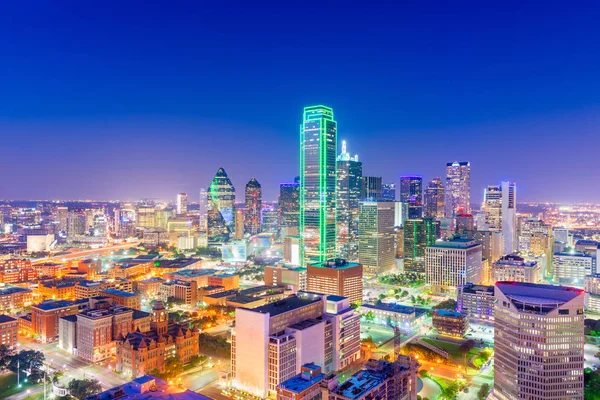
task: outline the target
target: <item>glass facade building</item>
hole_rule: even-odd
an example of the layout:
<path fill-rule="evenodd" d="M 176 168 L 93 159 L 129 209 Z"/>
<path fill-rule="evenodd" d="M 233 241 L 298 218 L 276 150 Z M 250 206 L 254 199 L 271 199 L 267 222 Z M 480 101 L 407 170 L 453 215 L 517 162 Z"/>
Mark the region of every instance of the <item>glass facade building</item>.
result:
<path fill-rule="evenodd" d="M 235 189 L 223 168 L 219 168 L 208 189 L 207 194 L 207 237 L 209 241 L 228 241 L 231 235 L 235 230 Z"/>
<path fill-rule="evenodd" d="M 303 122 L 300 128 L 300 222 L 299 226 L 301 259 L 303 265 L 313 262 L 321 262 L 335 258 L 336 246 L 336 178 L 337 125 L 331 108 L 320 105 L 304 108 Z"/>
<path fill-rule="evenodd" d="M 358 225 L 359 203 L 361 199 L 362 185 L 362 163 L 358 159 L 358 155 L 352 156 L 346 152 L 346 142 L 342 141 L 342 152 L 337 159 L 337 249 L 339 257 L 350 260 L 355 260 L 358 256 Z"/>
<path fill-rule="evenodd" d="M 408 212 L 408 219 L 420 219 L 423 215 L 423 196 L 422 177 L 418 176 L 400 176 L 400 201 L 407 204 Z"/>
<path fill-rule="evenodd" d="M 247 184 L 245 188 L 245 232 L 254 235 L 258 234 L 261 230 L 261 221 L 262 199 L 262 191 L 260 183 L 253 177 Z"/>

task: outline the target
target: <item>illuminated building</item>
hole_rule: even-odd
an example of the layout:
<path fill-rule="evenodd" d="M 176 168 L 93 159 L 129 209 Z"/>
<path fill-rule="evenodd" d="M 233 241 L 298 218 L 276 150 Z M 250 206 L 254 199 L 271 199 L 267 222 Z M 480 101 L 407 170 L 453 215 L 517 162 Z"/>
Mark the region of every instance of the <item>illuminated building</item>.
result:
<path fill-rule="evenodd" d="M 425 272 L 425 250 L 427 246 L 434 245 L 440 234 L 440 222 L 429 219 L 409 219 L 404 222 L 403 232 L 404 236 L 404 270 L 408 272 Z"/>
<path fill-rule="evenodd" d="M 595 256 L 577 251 L 557 253 L 553 254 L 553 264 L 555 276 L 560 284 L 572 285 L 580 287 L 583 287 L 584 283 L 584 278 L 589 275 L 596 273 L 595 268 L 596 261 Z"/>
<path fill-rule="evenodd" d="M 525 252 L 529 252 L 531 248 L 531 237 L 537 233 L 552 236 L 552 227 L 548 224 L 544 223 L 540 218 L 534 217 L 528 217 L 526 218 L 520 218 L 518 221 L 518 251 Z"/>
<path fill-rule="evenodd" d="M 130 308 L 137 310 L 141 310 L 141 303 L 140 296 L 137 294 L 116 289 L 112 288 L 108 288 L 101 291 L 99 295 L 110 298 L 111 302 L 117 305 Z"/>
<path fill-rule="evenodd" d="M 431 246 L 427 246 L 425 259 L 426 269 L 426 283 L 432 286 L 432 291 L 437 292 L 443 292 L 447 291 L 454 292 L 458 286 L 464 285 L 469 282 L 476 283 L 480 283 L 482 279 L 482 250 L 481 245 L 472 240 L 459 238 L 455 238 L 447 241 L 438 241 Z"/>
<path fill-rule="evenodd" d="M 111 388 L 95 395 L 91 396 L 93 400 L 113 400 L 117 399 L 138 400 L 162 399 L 175 400 L 213 400 L 207 397 L 188 389 L 184 389 L 176 385 L 171 384 L 163 380 L 151 375 L 144 375 L 129 382 L 122 385 Z"/>
<path fill-rule="evenodd" d="M 10 347 L 8 348 L 16 349 L 17 345 L 18 327 L 18 322 L 16 318 L 13 318 L 7 315 L 0 315 L 0 345 L 4 345 Z"/>
<path fill-rule="evenodd" d="M 173 300 L 178 301 L 185 305 L 196 307 L 198 300 L 197 298 L 198 288 L 197 282 L 193 280 L 186 281 L 182 280 L 175 280 L 161 283 L 159 294 L 159 298 L 164 302 L 167 303 Z"/>
<path fill-rule="evenodd" d="M 335 259 L 326 262 L 310 264 L 307 267 L 307 290 L 310 292 L 346 297 L 353 303 L 362 301 L 363 293 L 363 268 L 361 264 L 349 262 L 342 259 Z"/>
<path fill-rule="evenodd" d="M 179 215 L 186 214 L 187 212 L 187 194 L 185 193 L 178 193 L 177 197 L 176 208 L 176 213 Z"/>
<path fill-rule="evenodd" d="M 501 185 L 496 186 L 488 186 L 484 193 L 484 199 L 483 208 L 485 216 L 485 222 L 488 228 L 493 231 L 501 231 L 502 227 L 502 194 Z"/>
<path fill-rule="evenodd" d="M 359 262 L 363 267 L 363 272 L 365 276 L 374 276 L 392 270 L 395 266 L 394 231 L 394 202 L 360 202 L 359 221 L 358 250 L 358 256 Z"/>
<path fill-rule="evenodd" d="M 232 332 L 232 344 L 231 363 L 234 387 L 262 398 L 276 394 L 277 386 L 300 373 L 303 365 L 310 363 L 323 366 L 323 372 L 329 373 L 346 367 L 360 358 L 360 316 L 351 309 L 349 299 L 342 297 L 321 295 L 314 293 L 299 292 L 298 294 L 281 300 L 252 309 L 241 308 L 236 311 L 235 327 Z"/>
<path fill-rule="evenodd" d="M 553 229 L 553 234 L 556 242 L 567 244 L 569 241 L 569 232 L 568 228 L 557 227 Z"/>
<path fill-rule="evenodd" d="M 332 400 L 412 400 L 417 399 L 417 372 L 420 365 L 407 356 L 398 356 L 398 360 L 391 362 L 383 360 L 369 359 L 363 369 L 350 376 L 343 384 L 339 384 L 336 376 L 323 378 L 323 390 L 327 399 Z"/>
<path fill-rule="evenodd" d="M 426 309 L 403 305 L 395 303 L 383 303 L 383 302 L 376 304 L 362 303 L 358 309 L 358 312 L 363 316 L 370 313 L 374 316 L 373 322 L 377 324 L 389 326 L 390 325 L 396 326 L 404 330 L 408 330 L 417 331 L 419 327 L 423 325 L 427 317 Z"/>
<path fill-rule="evenodd" d="M 298 227 L 299 221 L 299 191 L 300 187 L 299 178 L 295 182 L 287 183 L 280 183 L 280 192 L 278 201 L 278 205 L 280 216 L 280 226 L 283 228 L 294 227 Z"/>
<path fill-rule="evenodd" d="M 586 276 L 584 282 L 584 286 L 586 294 L 586 310 L 593 313 L 600 314 L 600 274 L 594 272 L 594 274 Z"/>
<path fill-rule="evenodd" d="M 444 310 L 432 310 L 432 326 L 436 329 L 438 334 L 443 335 L 457 337 L 463 337 L 469 329 L 469 319 L 467 315 L 460 312 Z"/>
<path fill-rule="evenodd" d="M 74 280 L 73 281 L 65 280 L 53 280 L 48 280 L 40 281 L 38 285 L 38 293 L 43 300 L 54 299 L 72 300 L 75 299 L 75 287 L 78 282 Z"/>
<path fill-rule="evenodd" d="M 502 231 L 504 238 L 504 250 L 506 254 L 510 254 L 519 250 L 518 249 L 517 220 L 516 217 L 516 183 L 512 182 L 504 181 L 501 183 L 502 193 Z"/>
<path fill-rule="evenodd" d="M 160 277 L 156 277 L 137 281 L 135 283 L 136 287 L 135 291 L 143 297 L 150 298 L 156 297 L 160 291 L 161 283 L 165 281 Z"/>
<path fill-rule="evenodd" d="M 264 273 L 264 283 L 268 286 L 284 286 L 292 289 L 293 294 L 299 291 L 307 291 L 307 269 L 303 267 L 287 266 L 280 264 L 273 266 L 265 266 Z"/>
<path fill-rule="evenodd" d="M 240 210 L 236 210 L 235 213 L 235 223 L 234 225 L 235 229 L 234 234 L 234 238 L 237 240 L 242 240 L 244 237 L 244 213 Z"/>
<path fill-rule="evenodd" d="M 392 202 L 396 201 L 396 187 L 395 183 L 390 183 L 388 184 L 382 184 L 382 200 L 385 201 L 392 201 Z"/>
<path fill-rule="evenodd" d="M 38 235 L 26 235 L 27 247 L 27 253 L 38 252 L 49 252 L 54 242 L 55 238 L 54 234 L 40 234 Z"/>
<path fill-rule="evenodd" d="M 537 262 L 531 261 L 525 261 L 525 259 L 515 254 L 511 254 L 500 258 L 492 264 L 492 276 L 493 282 L 502 281 L 509 281 L 531 283 L 541 283 L 541 275 L 540 266 Z"/>
<path fill-rule="evenodd" d="M 424 191 L 424 201 L 423 216 L 424 218 L 439 219 L 444 218 L 444 187 L 440 177 L 434 177 L 428 184 Z"/>
<path fill-rule="evenodd" d="M 235 226 L 235 189 L 223 168 L 219 168 L 209 187 L 207 194 L 207 236 L 209 242 L 222 241 L 228 241 L 234 232 Z"/>
<path fill-rule="evenodd" d="M 470 162 L 453 162 L 446 164 L 445 204 L 445 214 L 446 218 L 453 218 L 455 215 L 463 213 L 470 213 Z"/>
<path fill-rule="evenodd" d="M 276 389 L 277 391 L 277 400 L 313 400 L 321 398 L 321 383 L 325 375 L 322 371 L 320 366 L 318 366 L 313 363 L 309 363 L 302 366 L 299 374 L 279 384 Z"/>
<path fill-rule="evenodd" d="M 67 235 L 71 237 L 78 235 L 82 235 L 85 233 L 87 226 L 86 221 L 86 217 L 84 214 L 75 212 L 70 212 L 67 217 Z"/>
<path fill-rule="evenodd" d="M 361 201 L 382 201 L 382 177 L 363 176 L 362 183 L 362 190 Z"/>
<path fill-rule="evenodd" d="M 31 304 L 33 297 L 32 290 L 28 288 L 24 288 L 19 286 L 14 286 L 6 285 L 0 288 L 0 311 L 5 312 L 13 312 Z"/>
<path fill-rule="evenodd" d="M 262 200 L 262 191 L 260 183 L 253 177 L 246 185 L 245 190 L 245 232 L 251 235 L 255 235 L 261 232 L 261 222 Z"/>
<path fill-rule="evenodd" d="M 59 331 L 59 321 L 60 317 L 77 314 L 88 302 L 88 299 L 73 301 L 62 300 L 56 301 L 48 301 L 32 306 L 32 329 L 32 334 L 36 335 L 42 343 L 46 343 L 53 342 L 58 337 Z"/>
<path fill-rule="evenodd" d="M 120 278 L 112 279 L 96 281 L 84 280 L 80 281 L 75 287 L 75 299 L 84 299 L 99 296 L 103 290 L 112 288 L 128 292 L 133 292 L 133 283 L 131 280 Z"/>
<path fill-rule="evenodd" d="M 142 376 L 155 369 L 164 373 L 166 359 L 176 357 L 185 365 L 189 363 L 194 356 L 198 355 L 199 347 L 199 332 L 196 326 L 192 330 L 186 326 L 169 322 L 167 311 L 161 301 L 157 301 L 153 306 L 151 320 L 151 330 L 147 332 L 131 332 L 124 336 L 120 335 L 116 340 L 116 371 L 128 377 L 137 377 Z"/>
<path fill-rule="evenodd" d="M 207 232 L 207 214 L 208 196 L 207 192 L 205 188 L 200 188 L 199 209 L 199 231 L 203 233 Z"/>
<path fill-rule="evenodd" d="M 346 142 L 342 140 L 342 152 L 337 158 L 337 240 L 338 254 L 340 257 L 352 260 L 357 259 L 358 255 L 358 244 L 357 240 L 358 230 L 358 224 L 359 202 L 362 196 L 362 186 L 363 182 L 362 171 L 362 163 L 358 159 L 358 154 L 353 157 L 346 152 Z"/>
<path fill-rule="evenodd" d="M 407 176 L 400 176 L 400 202 L 407 204 L 408 210 L 408 219 L 420 219 L 423 215 L 423 197 L 422 176 Z"/>
<path fill-rule="evenodd" d="M 584 291 L 568 287 L 509 282 L 497 282 L 495 290 L 494 369 L 494 386 L 492 398 L 502 400 L 525 399 L 561 399 L 584 400 Z"/>
<path fill-rule="evenodd" d="M 336 158 L 337 142 L 337 123 L 334 118 L 332 109 L 324 106 L 313 106 L 304 108 L 303 122 L 300 129 L 300 224 L 299 228 L 301 257 L 302 265 L 312 262 L 322 262 L 335 257 L 336 245 Z"/>
<path fill-rule="evenodd" d="M 293 265 L 301 265 L 300 258 L 300 254 L 299 243 L 300 241 L 298 236 L 285 236 L 284 239 L 284 261 Z"/>
<path fill-rule="evenodd" d="M 274 209 L 265 208 L 262 212 L 261 221 L 262 219 L 262 231 L 267 232 L 276 233 L 278 230 L 278 226 L 279 218 L 278 211 Z"/>
<path fill-rule="evenodd" d="M 481 320 L 494 320 L 494 304 L 495 300 L 494 293 L 494 286 L 489 286 L 479 285 L 471 283 L 464 285 L 458 286 L 456 311 L 467 314 L 470 319 Z"/>
<path fill-rule="evenodd" d="M 455 217 L 456 223 L 456 232 L 458 235 L 471 236 L 473 235 L 474 227 L 474 220 L 472 214 L 460 214 Z"/>
<path fill-rule="evenodd" d="M 504 252 L 504 240 L 503 236 L 501 232 L 493 231 L 476 230 L 473 234 L 473 239 L 478 243 L 482 245 L 482 257 L 492 263 L 496 261 L 501 258 Z"/>

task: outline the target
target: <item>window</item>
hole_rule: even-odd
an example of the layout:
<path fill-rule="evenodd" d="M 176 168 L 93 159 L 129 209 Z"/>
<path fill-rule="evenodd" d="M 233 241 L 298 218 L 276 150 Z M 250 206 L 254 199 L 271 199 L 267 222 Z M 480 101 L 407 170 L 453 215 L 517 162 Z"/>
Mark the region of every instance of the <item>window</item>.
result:
<path fill-rule="evenodd" d="M 569 310 L 567 309 L 559 309 L 559 315 L 569 315 Z"/>

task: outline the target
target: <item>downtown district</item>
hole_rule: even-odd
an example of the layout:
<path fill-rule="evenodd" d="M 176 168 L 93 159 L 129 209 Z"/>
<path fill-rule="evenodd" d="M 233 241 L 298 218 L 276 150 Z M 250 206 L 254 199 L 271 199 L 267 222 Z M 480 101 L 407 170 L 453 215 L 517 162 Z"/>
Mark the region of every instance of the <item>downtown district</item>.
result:
<path fill-rule="evenodd" d="M 0 205 L 0 380 L 0 398 L 114 398 L 343 400 L 366 399 L 578 399 L 589 398 L 600 383 L 597 339 L 600 329 L 600 277 L 596 274 L 600 233 L 600 206 L 518 203 L 515 182 L 502 182 L 484 188 L 484 199 L 471 199 L 470 162 L 446 162 L 444 178 L 433 178 L 425 187 L 421 176 L 402 175 L 397 183 L 383 183 L 381 177 L 363 175 L 358 155 L 349 155 L 346 142 L 338 144 L 337 125 L 331 107 L 305 107 L 300 132 L 300 174 L 281 184 L 278 202 L 263 201 L 261 184 L 254 177 L 246 184 L 241 203 L 236 202 L 236 190 L 223 167 L 197 198 L 179 192 L 171 202 L 145 199 L 136 202 L 66 201 L 3 201 Z"/>

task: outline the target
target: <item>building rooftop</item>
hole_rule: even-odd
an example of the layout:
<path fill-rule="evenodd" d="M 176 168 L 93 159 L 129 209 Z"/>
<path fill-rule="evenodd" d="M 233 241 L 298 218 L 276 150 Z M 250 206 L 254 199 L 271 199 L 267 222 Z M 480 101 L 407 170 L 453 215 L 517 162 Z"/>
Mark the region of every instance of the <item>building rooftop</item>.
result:
<path fill-rule="evenodd" d="M 481 245 L 474 240 L 461 237 L 455 237 L 449 240 L 437 241 L 432 245 L 428 247 L 439 248 L 470 249 Z"/>
<path fill-rule="evenodd" d="M 455 318 L 465 317 L 465 314 L 456 311 L 444 310 L 435 310 L 434 309 L 433 314 L 436 314 L 440 316 Z"/>
<path fill-rule="evenodd" d="M 172 273 L 174 274 L 172 275 L 178 275 L 183 277 L 190 278 L 215 274 L 218 271 L 214 269 L 183 269 Z"/>
<path fill-rule="evenodd" d="M 17 286 L 6 286 L 0 288 L 0 296 L 4 295 L 8 295 L 21 292 L 31 292 L 32 290 L 28 288 L 25 288 Z"/>
<path fill-rule="evenodd" d="M 159 268 L 179 269 L 183 269 L 197 263 L 202 260 L 199 258 L 181 258 L 177 259 L 161 260 L 155 263 L 154 267 Z"/>
<path fill-rule="evenodd" d="M 102 290 L 102 293 L 107 293 L 124 297 L 134 297 L 138 296 L 137 294 L 120 290 L 112 288 L 109 288 Z"/>
<path fill-rule="evenodd" d="M 361 307 L 379 310 L 389 311 L 404 314 L 411 314 L 419 312 L 419 314 L 422 310 L 412 306 L 407 306 L 395 303 L 381 303 L 379 304 L 362 304 Z"/>
<path fill-rule="evenodd" d="M 7 315 L 0 315 L 0 324 L 10 322 L 16 321 L 18 320 L 14 318 Z"/>
<path fill-rule="evenodd" d="M 204 296 L 210 298 L 215 298 L 215 299 L 219 298 L 228 297 L 232 297 L 237 296 L 238 292 L 239 291 L 235 289 L 231 289 L 231 290 L 224 291 L 211 294 Z"/>
<path fill-rule="evenodd" d="M 244 295 L 238 295 L 231 298 L 227 300 L 234 303 L 243 304 L 248 304 L 253 303 L 258 301 L 262 301 L 260 297 L 256 297 Z"/>
<path fill-rule="evenodd" d="M 328 301 L 332 301 L 337 302 L 342 301 L 347 299 L 347 297 L 335 295 L 327 295 L 327 299 Z"/>
<path fill-rule="evenodd" d="M 317 374 L 311 377 L 304 373 L 302 373 L 280 383 L 279 387 L 290 392 L 299 393 L 314 385 L 318 384 L 322 381 L 325 376 L 323 373 Z M 302 367 L 309 367 L 306 365 Z M 318 365 L 314 367 L 319 368 Z"/>
<path fill-rule="evenodd" d="M 467 285 L 462 286 L 462 289 L 463 293 L 467 293 L 474 294 L 484 292 L 489 295 L 494 295 L 494 287 L 492 284 L 491 286 L 481 285 L 470 283 L 465 284 Z"/>
<path fill-rule="evenodd" d="M 536 302 L 542 302 L 545 300 L 550 300 L 554 303 L 559 302 L 565 303 L 585 293 L 584 290 L 566 286 L 514 282 L 500 281 L 496 283 L 496 287 L 509 298 L 518 298 L 523 299 L 527 297 L 529 301 Z"/>
<path fill-rule="evenodd" d="M 323 262 L 309 264 L 310 267 L 324 268 L 339 269 L 347 269 L 361 266 L 361 264 L 354 262 L 350 262 L 346 260 L 342 259 L 334 259 Z"/>
<path fill-rule="evenodd" d="M 86 397 L 85 400 L 110 400 L 119 399 L 140 400 L 153 399 L 176 400 L 211 400 L 210 398 L 194 392 L 190 390 L 181 389 L 173 385 L 169 385 L 163 380 L 153 376 L 145 375 L 122 385 L 114 387 L 101 393 Z"/>
<path fill-rule="evenodd" d="M 80 299 L 82 300 L 71 301 L 67 300 L 49 301 L 45 301 L 39 304 L 33 306 L 33 308 L 37 308 L 44 311 L 50 311 L 52 310 L 78 305 L 88 304 L 88 299 Z"/>
<path fill-rule="evenodd" d="M 322 297 L 313 295 L 307 296 L 300 296 L 295 295 L 287 298 L 252 309 L 251 311 L 262 313 L 268 313 L 271 317 L 291 311 L 307 306 L 314 303 L 322 301 Z"/>
<path fill-rule="evenodd" d="M 77 315 L 75 314 L 76 315 L 72 315 L 60 317 L 60 319 L 61 319 L 74 323 L 78 322 L 77 321 Z"/>

